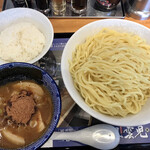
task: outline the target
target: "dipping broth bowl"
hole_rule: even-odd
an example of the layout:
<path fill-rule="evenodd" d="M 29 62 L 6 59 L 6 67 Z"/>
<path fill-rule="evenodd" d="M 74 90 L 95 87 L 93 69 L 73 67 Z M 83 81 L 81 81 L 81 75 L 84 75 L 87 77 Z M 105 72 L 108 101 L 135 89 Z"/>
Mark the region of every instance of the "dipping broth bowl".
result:
<path fill-rule="evenodd" d="M 17 149 L 25 149 L 27 150 L 36 149 L 42 146 L 50 137 L 54 131 L 56 127 L 59 120 L 61 109 L 61 99 L 58 87 L 53 79 L 47 72 L 40 68 L 34 65 L 27 63 L 20 63 L 17 62 L 13 63 L 8 63 L 1 65 L 0 66 L 0 86 L 2 86 L 8 83 L 16 81 L 28 80 L 32 80 L 36 82 L 39 85 L 43 85 L 48 91 L 51 97 L 52 105 L 53 109 L 52 110 L 52 115 L 50 123 L 49 122 L 43 134 L 37 139 L 31 143 L 25 146 L 18 147 Z M 4 147 L 0 147 L 0 149 L 7 149 L 7 147 L 3 148 Z"/>

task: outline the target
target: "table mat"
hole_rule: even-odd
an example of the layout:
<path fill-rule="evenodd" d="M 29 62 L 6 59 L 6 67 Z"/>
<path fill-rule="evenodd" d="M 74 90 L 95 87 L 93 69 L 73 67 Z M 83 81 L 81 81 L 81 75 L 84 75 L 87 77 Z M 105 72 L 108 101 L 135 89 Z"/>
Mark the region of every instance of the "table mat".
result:
<path fill-rule="evenodd" d="M 65 87 L 61 76 L 61 67 L 60 69 L 61 62 L 61 58 L 63 50 L 69 38 L 55 38 L 49 51 L 44 57 L 34 64 L 46 70 L 55 80 L 60 90 L 62 102 L 62 111 L 60 119 L 58 123 L 58 125 L 55 131 L 62 132 L 66 132 L 75 131 L 95 124 L 99 124 L 104 123 L 92 117 L 81 109 L 78 105 L 75 104 L 75 103 L 70 96 Z M 125 127 L 115 126 L 118 130 L 120 134 L 120 145 L 137 144 L 143 144 L 150 143 L 150 124 L 146 124 L 146 125 L 135 126 Z M 77 142 L 61 140 L 50 140 L 50 139 L 41 147 L 68 147 L 85 146 L 82 144 Z"/>

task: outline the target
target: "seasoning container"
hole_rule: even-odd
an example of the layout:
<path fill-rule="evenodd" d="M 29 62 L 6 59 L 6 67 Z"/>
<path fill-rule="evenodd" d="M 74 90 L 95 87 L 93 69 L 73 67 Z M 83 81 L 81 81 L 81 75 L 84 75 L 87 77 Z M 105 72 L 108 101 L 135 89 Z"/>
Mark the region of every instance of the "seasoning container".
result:
<path fill-rule="evenodd" d="M 52 10 L 55 15 L 63 15 L 65 13 L 66 9 L 66 0 L 51 0 L 51 6 Z"/>
<path fill-rule="evenodd" d="M 14 7 L 25 7 L 32 8 L 32 0 L 12 0 L 12 1 L 14 5 Z"/>
<path fill-rule="evenodd" d="M 87 0 L 71 0 L 71 8 L 74 13 L 81 14 L 86 12 L 87 6 Z"/>
<path fill-rule="evenodd" d="M 116 9 L 117 6 L 120 1 L 121 0 L 92 0 L 91 4 L 92 3 L 94 4 L 92 4 L 95 9 L 98 10 L 106 12 L 106 11 L 110 11 L 114 9 Z"/>
<path fill-rule="evenodd" d="M 49 5 L 49 0 L 35 0 L 37 8 L 37 10 L 38 10 L 44 14 L 47 15 L 48 14 L 50 10 Z"/>

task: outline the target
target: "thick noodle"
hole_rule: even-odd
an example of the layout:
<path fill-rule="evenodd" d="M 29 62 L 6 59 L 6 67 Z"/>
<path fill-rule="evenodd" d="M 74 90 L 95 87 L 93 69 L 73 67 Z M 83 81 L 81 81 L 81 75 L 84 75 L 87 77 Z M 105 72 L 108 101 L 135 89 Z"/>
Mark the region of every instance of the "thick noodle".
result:
<path fill-rule="evenodd" d="M 70 66 L 69 66 L 72 77 L 76 88 L 80 93 L 83 98 L 88 105 L 95 110 L 101 113 L 106 114 L 113 116 L 121 116 L 125 117 L 129 113 L 135 114 L 139 112 L 150 96 L 150 46 L 142 39 L 139 36 L 127 33 L 122 33 L 105 28 L 97 34 L 93 36 L 88 38 L 85 42 L 77 46 L 75 51 L 73 53 L 72 58 L 69 62 Z"/>

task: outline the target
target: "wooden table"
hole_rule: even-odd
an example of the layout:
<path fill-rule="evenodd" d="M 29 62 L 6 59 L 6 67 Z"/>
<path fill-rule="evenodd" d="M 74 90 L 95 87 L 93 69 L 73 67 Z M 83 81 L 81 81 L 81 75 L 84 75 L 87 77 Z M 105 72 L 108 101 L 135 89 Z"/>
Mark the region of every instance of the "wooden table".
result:
<path fill-rule="evenodd" d="M 71 33 L 76 31 L 81 27 L 91 22 L 98 20 L 101 20 L 99 19 L 81 19 L 83 18 L 75 19 L 63 19 L 53 18 L 55 19 L 50 19 L 51 22 L 54 28 L 54 32 L 57 33 Z M 125 17 L 126 20 L 130 20 L 141 24 L 149 28 L 150 28 L 150 19 L 146 20 L 137 20 L 130 17 Z M 2 10 L 3 0 L 0 0 L 0 11 Z"/>
<path fill-rule="evenodd" d="M 0 0 L 0 12 L 2 10 L 3 2 L 3 0 Z"/>

